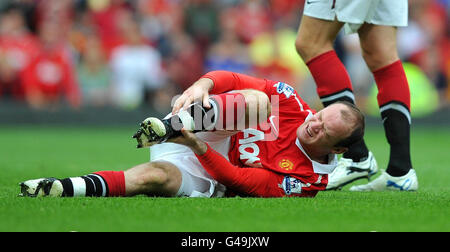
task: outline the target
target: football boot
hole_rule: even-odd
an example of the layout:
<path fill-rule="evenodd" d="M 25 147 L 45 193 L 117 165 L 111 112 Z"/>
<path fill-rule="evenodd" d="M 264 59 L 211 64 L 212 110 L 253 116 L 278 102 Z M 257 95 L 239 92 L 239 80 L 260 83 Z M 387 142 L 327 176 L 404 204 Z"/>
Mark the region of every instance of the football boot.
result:
<path fill-rule="evenodd" d="M 328 180 L 328 184 L 325 190 L 333 190 L 342 189 L 342 187 L 357 180 L 365 178 L 370 179 L 371 175 L 372 176 L 378 172 L 378 168 L 377 163 L 371 151 L 368 156 L 365 160 L 359 162 L 355 162 L 351 159 L 341 157 L 334 171 L 329 175 Z"/>
<path fill-rule="evenodd" d="M 61 197 L 64 191 L 63 187 L 61 183 L 58 179 L 52 178 L 41 178 L 39 179 L 29 180 L 22 182 L 19 184 L 21 188 L 21 192 L 18 196 L 31 197 L 46 197 L 44 196 Z"/>
<path fill-rule="evenodd" d="M 408 173 L 404 176 L 396 177 L 390 175 L 384 171 L 383 171 L 381 175 L 369 183 L 368 184 L 353 186 L 350 189 L 350 191 L 418 191 L 418 181 L 416 173 L 414 169 L 410 169 Z"/>

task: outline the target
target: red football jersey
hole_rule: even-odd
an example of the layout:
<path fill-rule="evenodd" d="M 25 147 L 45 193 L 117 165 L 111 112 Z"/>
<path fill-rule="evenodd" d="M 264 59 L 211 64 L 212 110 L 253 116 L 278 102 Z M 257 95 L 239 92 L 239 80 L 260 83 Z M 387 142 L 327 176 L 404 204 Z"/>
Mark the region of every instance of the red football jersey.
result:
<path fill-rule="evenodd" d="M 300 97 L 292 87 L 285 83 L 251 77 L 245 75 L 220 71 L 216 71 L 203 76 L 213 80 L 215 85 L 212 93 L 224 92 L 231 88 L 235 90 L 250 88 L 257 89 L 266 93 L 271 100 L 272 112 L 266 123 L 261 124 L 256 128 L 246 129 L 232 136 L 230 150 L 228 154 L 230 162 L 234 165 L 242 167 L 257 167 L 271 171 L 278 177 L 278 189 L 286 195 L 300 194 L 305 191 L 314 192 L 325 189 L 328 182 L 328 174 L 332 172 L 336 165 L 337 161 L 336 155 L 330 155 L 328 164 L 322 164 L 310 159 L 302 147 L 297 137 L 297 129 L 307 118 L 315 113 Z M 222 86 L 225 82 L 227 87 Z M 274 190 L 272 185 L 270 190 Z"/>

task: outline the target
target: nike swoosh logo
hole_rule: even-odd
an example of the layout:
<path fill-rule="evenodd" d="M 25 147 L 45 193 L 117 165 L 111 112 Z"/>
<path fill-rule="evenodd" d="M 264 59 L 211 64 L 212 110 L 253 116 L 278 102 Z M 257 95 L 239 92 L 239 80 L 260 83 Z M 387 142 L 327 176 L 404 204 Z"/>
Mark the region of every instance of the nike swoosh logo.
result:
<path fill-rule="evenodd" d="M 306 3 L 309 4 L 315 3 L 320 1 L 311 1 L 307 0 Z"/>
<path fill-rule="evenodd" d="M 269 120 L 273 128 L 276 132 L 276 134 L 278 134 L 278 130 L 275 125 L 273 121 L 273 120 L 276 116 L 273 115 L 269 117 Z"/>

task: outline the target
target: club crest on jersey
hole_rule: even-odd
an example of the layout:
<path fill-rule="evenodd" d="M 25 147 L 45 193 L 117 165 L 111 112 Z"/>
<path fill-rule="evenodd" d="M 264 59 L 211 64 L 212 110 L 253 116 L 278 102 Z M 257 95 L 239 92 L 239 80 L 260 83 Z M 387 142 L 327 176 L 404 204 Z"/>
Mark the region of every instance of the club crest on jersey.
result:
<path fill-rule="evenodd" d="M 282 158 L 284 159 L 281 159 L 278 163 L 279 167 L 283 169 L 288 171 L 293 169 L 293 163 L 288 159 Z"/>
<path fill-rule="evenodd" d="M 283 93 L 288 99 L 294 92 L 294 88 L 287 84 L 282 82 L 277 82 L 279 83 L 274 84 L 274 88 L 275 86 L 277 89 L 277 93 L 281 94 Z"/>
<path fill-rule="evenodd" d="M 291 195 L 292 193 L 299 194 L 302 192 L 302 183 L 299 179 L 293 178 L 289 176 L 285 176 L 283 181 L 281 185 L 280 186 L 285 192 L 286 195 Z"/>

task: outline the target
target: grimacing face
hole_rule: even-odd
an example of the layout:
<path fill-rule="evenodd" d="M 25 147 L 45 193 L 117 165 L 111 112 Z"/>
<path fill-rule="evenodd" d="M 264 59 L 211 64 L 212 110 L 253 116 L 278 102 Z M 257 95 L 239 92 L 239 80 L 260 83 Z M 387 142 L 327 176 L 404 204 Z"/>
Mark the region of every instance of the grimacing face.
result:
<path fill-rule="evenodd" d="M 303 146 L 308 146 L 308 147 L 318 151 L 328 151 L 335 153 L 340 152 L 339 150 L 335 150 L 335 146 L 339 141 L 351 135 L 352 129 L 352 125 L 342 119 L 341 110 L 348 109 L 344 104 L 332 104 L 318 112 L 300 126 L 297 131 L 297 136 Z"/>

